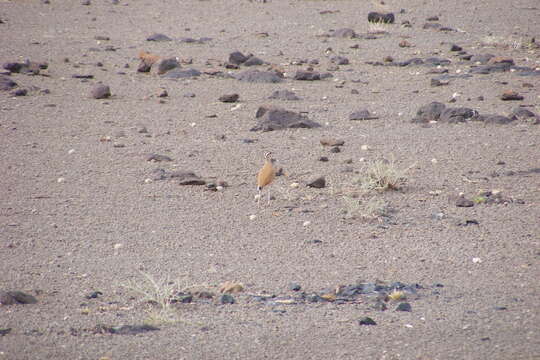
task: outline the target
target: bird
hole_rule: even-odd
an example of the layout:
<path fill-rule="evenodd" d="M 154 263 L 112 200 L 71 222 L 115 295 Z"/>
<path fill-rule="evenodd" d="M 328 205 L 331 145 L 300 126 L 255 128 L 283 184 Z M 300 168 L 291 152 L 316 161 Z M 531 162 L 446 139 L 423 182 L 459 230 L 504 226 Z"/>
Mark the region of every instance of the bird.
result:
<path fill-rule="evenodd" d="M 259 206 L 261 196 L 261 192 L 263 188 L 271 184 L 274 179 L 276 171 L 273 165 L 274 159 L 271 158 L 272 152 L 265 152 L 264 156 L 265 162 L 263 166 L 258 173 L 257 179 L 258 201 Z M 268 191 L 268 204 L 270 201 L 270 191 Z"/>

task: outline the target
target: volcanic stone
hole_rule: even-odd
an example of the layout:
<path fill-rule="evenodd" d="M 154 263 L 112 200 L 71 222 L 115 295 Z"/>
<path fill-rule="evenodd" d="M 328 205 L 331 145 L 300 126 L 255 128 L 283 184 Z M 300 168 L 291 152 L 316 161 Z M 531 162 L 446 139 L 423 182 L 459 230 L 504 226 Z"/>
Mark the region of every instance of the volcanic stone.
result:
<path fill-rule="evenodd" d="M 111 94 L 109 86 L 101 84 L 97 84 L 92 88 L 91 93 L 92 98 L 97 99 L 103 99 L 108 98 L 112 95 Z"/>

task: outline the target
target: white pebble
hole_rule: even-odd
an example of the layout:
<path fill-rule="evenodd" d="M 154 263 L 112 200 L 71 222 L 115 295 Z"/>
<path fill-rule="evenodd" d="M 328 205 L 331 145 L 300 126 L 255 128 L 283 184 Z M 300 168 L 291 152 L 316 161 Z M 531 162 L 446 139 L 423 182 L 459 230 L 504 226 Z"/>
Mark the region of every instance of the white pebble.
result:
<path fill-rule="evenodd" d="M 361 151 L 362 150 L 366 151 L 369 150 L 369 146 L 367 145 L 362 145 L 361 147 Z"/>
<path fill-rule="evenodd" d="M 63 177 L 59 177 L 57 180 L 58 183 L 62 183 L 65 182 L 65 178 Z"/>
<path fill-rule="evenodd" d="M 365 160 L 364 156 L 363 158 L 362 156 L 361 159 L 360 157 L 358 161 L 360 162 L 364 162 Z"/>
<path fill-rule="evenodd" d="M 242 106 L 242 104 L 237 104 L 231 108 L 231 111 L 234 111 L 240 109 Z"/>
<path fill-rule="evenodd" d="M 68 152 L 68 154 L 73 154 L 75 151 L 75 149 L 70 149 Z"/>
<path fill-rule="evenodd" d="M 253 214 L 248 217 L 250 218 L 248 219 L 253 220 L 257 218 L 257 216 Z"/>
<path fill-rule="evenodd" d="M 254 196 L 255 200 L 259 200 L 261 197 L 261 195 L 259 194 L 257 194 Z"/>
<path fill-rule="evenodd" d="M 310 225 L 312 223 L 309 221 L 305 221 L 303 224 L 304 227 L 306 227 Z"/>
<path fill-rule="evenodd" d="M 219 191 L 223 190 L 225 188 L 222 186 L 218 185 L 217 187 L 216 185 L 216 190 Z"/>
<path fill-rule="evenodd" d="M 413 328 L 413 325 L 409 324 L 405 324 L 405 327 L 409 328 Z"/>
<path fill-rule="evenodd" d="M 300 184 L 296 182 L 294 182 L 290 184 L 290 187 L 293 188 L 298 188 Z"/>
<path fill-rule="evenodd" d="M 123 247 L 123 244 L 121 243 L 117 243 L 115 244 L 114 245 L 114 249 L 117 250 Z"/>
<path fill-rule="evenodd" d="M 431 159 L 431 162 L 434 164 L 438 163 L 438 160 L 436 158 L 432 158 L 434 159 Z"/>
<path fill-rule="evenodd" d="M 476 257 L 474 258 L 472 258 L 472 262 L 475 263 L 481 263 L 482 261 L 480 258 Z"/>
<path fill-rule="evenodd" d="M 154 182 L 153 181 L 153 180 L 149 178 L 146 178 L 144 181 L 146 184 Z"/>

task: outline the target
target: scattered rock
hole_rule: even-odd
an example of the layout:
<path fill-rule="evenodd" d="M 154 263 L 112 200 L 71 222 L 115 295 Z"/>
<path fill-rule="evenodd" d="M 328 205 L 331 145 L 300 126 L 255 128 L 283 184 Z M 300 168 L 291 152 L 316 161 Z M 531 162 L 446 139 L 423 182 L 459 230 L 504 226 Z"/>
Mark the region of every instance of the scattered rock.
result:
<path fill-rule="evenodd" d="M 263 65 L 264 63 L 264 61 L 259 58 L 252 55 L 244 62 L 243 63 L 242 65 L 247 66 L 254 66 Z"/>
<path fill-rule="evenodd" d="M 416 123 L 427 123 L 433 121 L 438 121 L 442 112 L 445 110 L 446 106 L 439 102 L 433 102 L 426 105 L 421 106 L 417 112 L 416 117 L 411 120 L 411 122 Z"/>
<path fill-rule="evenodd" d="M 278 83 L 282 81 L 283 77 L 277 73 L 273 71 L 246 70 L 246 71 L 240 73 L 234 76 L 236 79 L 242 81 L 256 83 Z"/>
<path fill-rule="evenodd" d="M 110 327 L 102 325 L 101 327 L 104 331 L 112 334 L 123 335 L 134 335 L 151 331 L 156 331 L 161 329 L 148 324 L 143 324 L 141 325 L 130 325 L 114 326 Z"/>
<path fill-rule="evenodd" d="M 317 188 L 324 188 L 326 184 L 325 178 L 322 176 L 310 181 L 307 185 L 308 187 Z"/>
<path fill-rule="evenodd" d="M 269 99 L 273 99 L 291 101 L 300 100 L 300 99 L 294 92 L 287 90 L 275 90 L 269 97 Z"/>
<path fill-rule="evenodd" d="M 12 329 L 10 328 L 0 328 L 0 336 L 4 336 L 10 333 Z"/>
<path fill-rule="evenodd" d="M 337 146 L 333 146 L 332 148 L 331 146 L 330 152 L 333 153 L 340 153 L 341 151 L 341 149 Z"/>
<path fill-rule="evenodd" d="M 235 300 L 233 296 L 229 294 L 224 294 L 220 296 L 219 301 L 220 304 L 234 304 L 235 302 Z"/>
<path fill-rule="evenodd" d="M 160 75 L 164 74 L 173 69 L 180 67 L 180 65 L 177 59 L 175 58 L 164 58 L 166 59 L 161 59 L 157 60 L 153 66 L 152 64 L 152 70 L 156 70 L 154 71 L 159 75 Z"/>
<path fill-rule="evenodd" d="M 338 65 L 348 65 L 349 63 L 349 59 L 345 57 L 341 56 L 332 56 L 330 59 L 331 62 Z"/>
<path fill-rule="evenodd" d="M 294 80 L 309 81 L 320 80 L 321 78 L 320 73 L 314 71 L 298 70 L 294 76 Z"/>
<path fill-rule="evenodd" d="M 232 64 L 239 65 L 240 65 L 249 59 L 248 58 L 248 57 L 238 51 L 233 51 L 229 56 L 228 62 Z"/>
<path fill-rule="evenodd" d="M 0 305 L 27 304 L 33 304 L 37 303 L 37 299 L 33 296 L 20 291 L 0 291 Z"/>
<path fill-rule="evenodd" d="M 109 86 L 101 84 L 97 84 L 92 88 L 91 93 L 91 97 L 95 99 L 103 99 L 108 98 L 112 95 L 111 94 Z"/>
<path fill-rule="evenodd" d="M 493 57 L 489 57 L 489 58 L 487 61 L 488 64 L 500 64 L 504 63 L 505 64 L 514 65 L 514 61 L 512 58 L 500 56 L 491 56 Z"/>
<path fill-rule="evenodd" d="M 412 46 L 412 45 L 409 41 L 405 40 L 403 40 L 399 42 L 398 46 L 403 48 L 407 48 Z"/>
<path fill-rule="evenodd" d="M 349 115 L 349 120 L 367 120 L 378 119 L 379 117 L 370 113 L 367 109 L 364 109 L 356 111 Z"/>
<path fill-rule="evenodd" d="M 510 119 L 515 120 L 525 121 L 529 121 L 533 123 L 534 124 L 538 124 L 540 120 L 538 116 L 534 113 L 528 110 L 523 108 L 518 107 L 513 109 L 512 110 L 510 114 Z"/>
<path fill-rule="evenodd" d="M 310 120 L 307 116 L 281 108 L 273 106 L 262 106 L 257 110 L 256 117 L 259 123 L 250 131 L 268 131 L 279 130 L 287 128 L 309 128 L 320 127 L 320 124 Z"/>
<path fill-rule="evenodd" d="M 162 162 L 164 161 L 169 162 L 167 161 L 172 161 L 172 157 L 171 159 L 169 156 L 157 154 L 151 154 L 146 157 L 146 161 L 158 162 Z"/>
<path fill-rule="evenodd" d="M 232 103 L 237 102 L 239 98 L 239 94 L 233 93 L 235 94 L 228 94 L 220 96 L 218 100 L 225 103 Z"/>
<path fill-rule="evenodd" d="M 320 141 L 321 145 L 326 146 L 343 146 L 345 142 L 344 140 L 332 138 L 321 138 Z"/>
<path fill-rule="evenodd" d="M 412 311 L 412 307 L 411 307 L 410 303 L 406 302 L 402 302 L 397 306 L 395 310 L 398 311 L 410 312 Z"/>
<path fill-rule="evenodd" d="M 100 291 L 93 291 L 93 292 L 86 296 L 85 297 L 85 298 L 90 300 L 91 299 L 95 299 L 104 294 Z"/>
<path fill-rule="evenodd" d="M 353 30 L 349 28 L 344 28 L 332 31 L 331 30 L 330 36 L 340 38 L 353 38 L 357 37 L 357 35 L 354 30 Z"/>
<path fill-rule="evenodd" d="M 207 181 L 205 181 L 195 174 L 195 173 L 187 171 L 174 171 L 176 172 L 171 172 L 169 176 L 172 179 L 177 179 L 180 186 L 181 185 L 205 185 Z"/>
<path fill-rule="evenodd" d="M 155 33 L 149 36 L 148 36 L 146 40 L 149 41 L 161 42 L 166 41 L 171 41 L 173 40 L 169 37 L 163 34 L 159 33 Z"/>
<path fill-rule="evenodd" d="M 294 291 L 300 291 L 302 286 L 297 283 L 291 282 L 293 283 L 289 283 L 288 288 L 289 290 Z"/>
<path fill-rule="evenodd" d="M 26 89 L 17 89 L 13 91 L 12 90 L 11 95 L 14 96 L 18 97 L 21 96 L 26 96 L 28 94 L 28 90 Z"/>
<path fill-rule="evenodd" d="M 474 206 L 474 202 L 471 200 L 467 199 L 462 196 L 460 196 L 456 201 L 455 205 L 458 207 L 472 207 Z"/>
<path fill-rule="evenodd" d="M 444 109 L 440 115 L 439 120 L 440 122 L 451 123 L 457 123 L 464 122 L 474 116 L 476 112 L 472 109 L 462 107 L 464 108 L 448 108 Z"/>
<path fill-rule="evenodd" d="M 191 68 L 183 70 L 181 69 L 176 68 L 171 70 L 170 70 L 163 74 L 162 77 L 168 79 L 181 79 L 188 78 L 197 77 L 201 75 L 201 72 L 195 69 Z"/>
<path fill-rule="evenodd" d="M 461 46 L 454 44 L 452 44 L 450 50 L 450 51 L 454 52 L 458 52 L 463 50 Z"/>
<path fill-rule="evenodd" d="M 9 77 L 0 75 L 0 91 L 8 91 L 12 89 L 17 86 L 17 83 L 10 79 Z"/>
<path fill-rule="evenodd" d="M 507 90 L 500 96 L 501 100 L 505 101 L 522 100 L 524 99 L 524 97 L 518 93 L 514 91 L 510 90 Z"/>
<path fill-rule="evenodd" d="M 372 318 L 368 317 L 364 317 L 358 320 L 360 326 L 361 325 L 377 325 L 377 324 Z"/>
<path fill-rule="evenodd" d="M 394 23 L 395 19 L 395 17 L 393 13 L 387 13 L 371 12 L 369 13 L 368 14 L 368 22 L 382 23 L 386 23 L 390 24 Z"/>
<path fill-rule="evenodd" d="M 487 124 L 500 124 L 502 125 L 507 124 L 513 121 L 515 119 L 500 115 L 478 115 L 470 119 L 473 120 L 478 121 L 482 121 Z"/>

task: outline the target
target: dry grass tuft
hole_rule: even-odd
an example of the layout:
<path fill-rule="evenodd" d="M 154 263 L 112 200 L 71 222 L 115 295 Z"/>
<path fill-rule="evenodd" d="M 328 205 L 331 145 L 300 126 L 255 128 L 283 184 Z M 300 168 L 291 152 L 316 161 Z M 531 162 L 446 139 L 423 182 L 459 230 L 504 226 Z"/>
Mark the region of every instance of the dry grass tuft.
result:
<path fill-rule="evenodd" d="M 347 196 L 344 196 L 343 199 L 345 203 L 346 208 L 345 209 L 347 217 L 351 218 L 360 217 L 367 220 L 376 219 L 381 217 L 388 216 L 389 212 L 389 208 L 387 203 L 382 199 L 377 198 L 374 196 L 364 200 Z"/>
<path fill-rule="evenodd" d="M 404 169 L 398 169 L 393 158 L 390 160 L 383 160 L 385 159 L 376 160 L 368 164 L 364 171 L 361 173 L 363 174 L 357 181 L 363 191 L 375 190 L 379 191 L 394 190 L 398 190 L 406 183 L 407 179 L 405 175 L 411 167 Z"/>
<path fill-rule="evenodd" d="M 144 322 L 153 325 L 157 325 L 167 323 L 177 322 L 178 320 L 176 312 L 172 306 L 176 294 L 182 290 L 178 281 L 173 281 L 168 277 L 161 279 L 156 279 L 148 274 L 141 272 L 142 278 L 140 281 L 133 281 L 123 286 L 140 297 L 140 302 L 150 305 L 147 310 L 148 317 Z"/>

